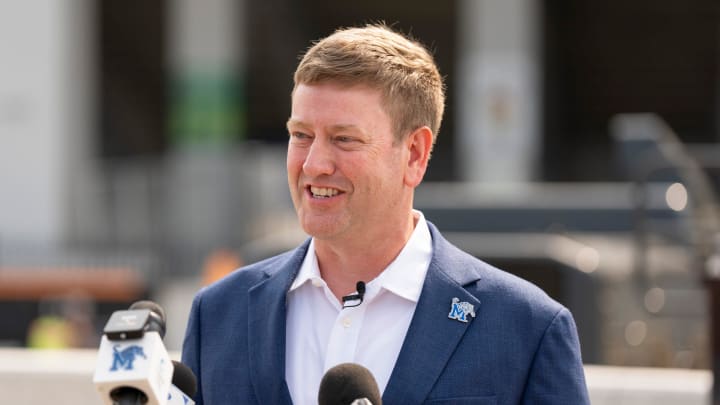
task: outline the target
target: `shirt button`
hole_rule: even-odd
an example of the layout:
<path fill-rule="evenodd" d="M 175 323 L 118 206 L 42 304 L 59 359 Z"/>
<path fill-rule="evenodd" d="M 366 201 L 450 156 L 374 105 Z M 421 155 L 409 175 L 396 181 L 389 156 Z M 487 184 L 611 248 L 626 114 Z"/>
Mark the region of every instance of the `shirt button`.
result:
<path fill-rule="evenodd" d="M 312 285 L 316 287 L 321 287 L 322 285 L 323 284 L 321 279 L 312 279 Z"/>
<path fill-rule="evenodd" d="M 342 324 L 345 328 L 349 328 L 351 326 L 352 322 L 351 318 L 350 317 L 346 317 L 342 320 Z"/>

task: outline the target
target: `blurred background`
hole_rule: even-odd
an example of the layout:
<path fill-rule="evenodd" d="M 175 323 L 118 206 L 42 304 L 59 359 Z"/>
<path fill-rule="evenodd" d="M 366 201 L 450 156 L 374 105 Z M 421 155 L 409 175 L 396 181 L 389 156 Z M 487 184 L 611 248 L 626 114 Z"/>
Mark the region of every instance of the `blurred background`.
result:
<path fill-rule="evenodd" d="M 198 288 L 245 264 L 291 248 L 306 237 L 297 224 L 287 188 L 284 159 L 293 70 L 309 43 L 341 27 L 382 21 L 430 46 L 448 85 L 446 114 L 425 182 L 417 191 L 416 206 L 457 245 L 489 262 L 535 283 L 574 312 L 586 364 L 695 371 L 705 401 L 713 370 L 720 305 L 714 298 L 720 267 L 720 6 L 716 0 L 409 0 L 346 2 L 318 0 L 125 0 L 0 0 L 0 346 L 8 348 L 96 348 L 109 314 L 145 297 L 161 304 L 168 314 L 167 347 L 179 350 L 191 300 Z"/>

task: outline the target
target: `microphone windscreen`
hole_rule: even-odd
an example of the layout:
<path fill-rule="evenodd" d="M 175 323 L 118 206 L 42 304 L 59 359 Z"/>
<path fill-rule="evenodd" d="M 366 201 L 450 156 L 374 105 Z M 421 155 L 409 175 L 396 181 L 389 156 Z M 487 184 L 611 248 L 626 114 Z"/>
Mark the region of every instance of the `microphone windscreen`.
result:
<path fill-rule="evenodd" d="M 162 321 L 164 322 L 166 321 L 166 317 L 164 309 L 158 304 L 152 301 L 148 300 L 142 300 L 133 303 L 129 308 L 130 310 L 143 309 L 147 309 L 158 314 Z"/>
<path fill-rule="evenodd" d="M 358 364 L 352 363 L 342 363 L 328 370 L 321 380 L 318 397 L 318 405 L 350 405 L 354 401 L 362 398 L 366 398 L 374 405 L 381 405 L 382 403 L 380 392 L 374 377 L 368 369 Z"/>
<path fill-rule="evenodd" d="M 191 369 L 183 363 L 173 360 L 174 371 L 172 378 L 172 384 L 174 385 L 189 397 L 194 397 L 197 390 L 197 381 L 195 376 Z"/>
<path fill-rule="evenodd" d="M 138 310 L 143 309 L 150 310 L 151 314 L 152 322 L 149 326 L 147 330 L 152 330 L 158 332 L 161 337 L 164 337 L 166 329 L 166 317 L 165 312 L 161 306 L 156 303 L 152 301 L 146 300 L 134 302 L 129 308 L 129 310 Z"/>

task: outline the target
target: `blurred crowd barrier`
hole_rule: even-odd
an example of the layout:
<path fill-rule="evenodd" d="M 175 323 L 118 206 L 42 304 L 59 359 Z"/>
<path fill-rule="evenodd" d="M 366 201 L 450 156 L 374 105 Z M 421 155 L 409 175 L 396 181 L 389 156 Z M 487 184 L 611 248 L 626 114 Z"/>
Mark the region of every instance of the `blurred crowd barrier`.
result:
<path fill-rule="evenodd" d="M 33 350 L 0 348 L 0 388 L 4 403 L 31 405 L 52 403 L 57 405 L 96 404 L 101 403 L 92 382 L 92 378 L 96 365 L 96 350 Z M 712 373 L 708 370 L 697 370 L 658 368 L 642 368 L 586 365 L 585 369 L 591 402 L 595 405 L 709 405 L 712 386 Z M 171 352 L 171 358 L 179 359 L 179 352 Z"/>

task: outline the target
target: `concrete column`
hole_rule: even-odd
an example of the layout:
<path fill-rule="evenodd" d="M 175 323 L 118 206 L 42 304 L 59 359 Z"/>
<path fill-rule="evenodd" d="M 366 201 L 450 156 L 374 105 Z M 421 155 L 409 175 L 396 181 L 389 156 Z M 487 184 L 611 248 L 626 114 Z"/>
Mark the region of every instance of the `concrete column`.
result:
<path fill-rule="evenodd" d="M 0 119 L 0 244 L 33 242 L 53 244 L 62 241 L 68 234 L 72 181 L 71 173 L 81 169 L 87 163 L 91 147 L 92 87 L 92 41 L 95 36 L 91 24 L 92 10 L 90 1 L 5 0 L 0 3 Z"/>
<path fill-rule="evenodd" d="M 460 50 L 458 90 L 456 104 L 458 111 L 457 155 L 459 159 L 459 173 L 462 180 L 489 182 L 527 182 L 537 178 L 540 149 L 540 69 L 540 4 L 533 0 L 461 0 L 460 5 Z"/>
<path fill-rule="evenodd" d="M 170 133 L 172 146 L 167 157 L 165 168 L 168 204 L 166 210 L 168 231 L 176 242 L 202 250 L 224 247 L 223 244 L 236 243 L 246 219 L 237 213 L 247 209 L 245 202 L 249 193 L 240 193 L 246 183 L 242 171 L 237 169 L 243 159 L 242 152 L 237 145 L 244 127 L 240 102 L 242 95 L 241 84 L 244 61 L 244 1 L 228 0 L 173 0 L 168 2 L 168 49 L 171 77 L 170 112 L 171 120 Z M 242 207 L 232 206 L 238 201 L 243 201 Z"/>

